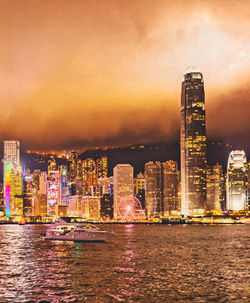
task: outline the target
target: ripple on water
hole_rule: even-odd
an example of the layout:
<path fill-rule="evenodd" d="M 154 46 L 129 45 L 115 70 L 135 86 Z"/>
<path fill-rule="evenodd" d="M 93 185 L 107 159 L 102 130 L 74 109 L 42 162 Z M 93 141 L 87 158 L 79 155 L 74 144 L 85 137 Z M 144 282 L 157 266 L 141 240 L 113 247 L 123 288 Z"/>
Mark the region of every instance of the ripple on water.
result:
<path fill-rule="evenodd" d="M 113 243 L 78 243 L 72 242 L 42 241 L 39 236 L 46 231 L 47 226 L 35 225 L 18 226 L 12 225 L 0 225 L 0 302 L 138 302 L 247 302 L 247 259 L 249 248 L 248 226 L 174 226 L 158 225 L 154 226 L 136 225 L 104 226 L 108 230 L 114 230 L 116 235 Z"/>

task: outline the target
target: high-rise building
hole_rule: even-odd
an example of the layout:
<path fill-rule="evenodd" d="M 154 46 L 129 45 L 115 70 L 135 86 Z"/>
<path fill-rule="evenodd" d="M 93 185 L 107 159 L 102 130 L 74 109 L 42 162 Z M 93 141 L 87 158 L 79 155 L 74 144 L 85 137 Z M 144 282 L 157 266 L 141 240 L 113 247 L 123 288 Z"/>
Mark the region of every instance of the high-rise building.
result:
<path fill-rule="evenodd" d="M 114 200 L 114 217 L 115 219 L 119 218 L 119 214 L 118 210 L 120 201 L 124 198 L 133 196 L 134 194 L 133 181 L 134 176 L 134 171 L 133 167 L 129 164 L 119 164 L 114 167 L 113 174 L 113 178 L 114 186 L 113 184 Z"/>
<path fill-rule="evenodd" d="M 105 194 L 109 194 L 111 195 L 110 189 L 111 183 L 110 178 L 106 177 L 102 178 L 99 178 L 98 181 L 98 187 L 99 185 L 102 189 L 102 193 Z"/>
<path fill-rule="evenodd" d="M 103 156 L 104 157 L 100 157 L 102 158 L 96 160 L 96 162 L 97 174 L 98 178 L 104 178 L 108 176 L 108 158 Z"/>
<path fill-rule="evenodd" d="M 150 161 L 145 164 L 144 174 L 145 178 L 145 204 L 146 214 L 148 218 L 152 217 L 156 217 L 160 215 L 163 209 L 162 192 L 162 185 L 163 187 L 162 180 L 162 166 L 160 162 L 155 162 Z"/>
<path fill-rule="evenodd" d="M 242 150 L 235 150 L 230 153 L 228 161 L 227 172 L 227 180 L 226 184 L 227 188 L 227 210 L 239 211 L 247 209 L 247 161 L 245 152 Z"/>
<path fill-rule="evenodd" d="M 91 187 L 92 186 L 97 184 L 97 183 L 96 164 L 93 158 L 88 158 L 82 161 L 82 190 L 84 195 L 90 193 Z"/>
<path fill-rule="evenodd" d="M 32 176 L 30 172 L 26 172 L 26 173 L 23 179 L 23 212 L 24 216 L 32 216 L 32 204 L 34 191 L 33 188 L 33 180 Z"/>
<path fill-rule="evenodd" d="M 78 173 L 77 175 L 78 169 L 78 156 L 76 152 L 74 151 L 72 151 L 70 155 L 69 161 L 70 163 L 69 176 L 70 182 L 74 182 L 72 181 L 77 177 Z"/>
<path fill-rule="evenodd" d="M 10 172 L 10 212 L 11 216 L 22 216 L 23 214 L 23 204 L 22 185 L 22 173 L 21 166 L 17 166 L 19 167 L 13 167 Z"/>
<path fill-rule="evenodd" d="M 113 217 L 113 196 L 112 196 L 109 194 L 105 194 L 100 198 L 101 210 L 101 218 L 106 219 L 112 219 Z"/>
<path fill-rule="evenodd" d="M 134 181 L 135 187 L 135 196 L 140 202 L 142 206 L 142 209 L 145 209 L 145 178 L 143 174 L 141 173 L 139 173 L 136 177 Z"/>
<path fill-rule="evenodd" d="M 60 189 L 60 195 L 59 202 L 61 205 L 65 205 L 69 204 L 69 193 L 68 176 L 68 172 L 67 167 L 63 166 L 60 166 L 59 170 L 60 176 L 60 186 L 59 191 Z"/>
<path fill-rule="evenodd" d="M 41 194 L 37 193 L 33 195 L 32 204 L 32 216 L 37 216 L 46 217 L 47 215 L 47 198 L 46 194 Z"/>
<path fill-rule="evenodd" d="M 164 214 L 170 214 L 174 211 L 178 211 L 178 194 L 179 178 L 178 165 L 176 161 L 174 161 L 170 160 L 163 163 L 162 162 L 163 178 L 163 204 Z"/>
<path fill-rule="evenodd" d="M 5 214 L 6 216 L 17 215 L 22 215 L 23 210 L 22 187 L 22 172 L 20 164 L 20 145 L 19 141 L 15 140 L 4 141 L 4 192 Z"/>
<path fill-rule="evenodd" d="M 250 162 L 248 162 L 248 197 L 247 210 L 250 211 Z"/>
<path fill-rule="evenodd" d="M 223 170 L 221 165 L 217 164 L 207 170 L 207 210 L 220 210 L 225 208 L 224 203 L 225 205 L 225 192 L 224 190 L 225 186 Z"/>
<path fill-rule="evenodd" d="M 54 171 L 50 170 L 52 171 L 48 171 L 47 180 L 47 207 L 48 215 L 50 216 L 54 216 L 55 214 L 55 207 L 60 201 L 60 174 L 58 170 Z"/>
<path fill-rule="evenodd" d="M 191 68 L 186 70 L 182 83 L 181 102 L 181 183 L 181 210 L 184 215 L 193 215 L 203 213 L 206 205 L 206 167 L 207 163 L 206 148 L 206 132 L 205 109 L 205 100 L 203 76 L 199 69 Z"/>

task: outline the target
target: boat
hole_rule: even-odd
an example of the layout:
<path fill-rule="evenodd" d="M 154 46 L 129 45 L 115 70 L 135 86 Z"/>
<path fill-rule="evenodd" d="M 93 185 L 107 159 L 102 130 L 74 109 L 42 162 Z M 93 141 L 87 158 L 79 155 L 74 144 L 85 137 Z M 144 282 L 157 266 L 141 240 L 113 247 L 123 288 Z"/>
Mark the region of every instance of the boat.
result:
<path fill-rule="evenodd" d="M 113 234 L 112 232 L 104 231 L 100 230 L 99 228 L 94 225 L 86 223 L 68 223 L 61 219 L 59 219 L 59 223 L 56 223 L 51 226 L 43 237 L 44 240 L 57 240 L 70 241 L 93 242 L 107 242 L 112 238 Z"/>

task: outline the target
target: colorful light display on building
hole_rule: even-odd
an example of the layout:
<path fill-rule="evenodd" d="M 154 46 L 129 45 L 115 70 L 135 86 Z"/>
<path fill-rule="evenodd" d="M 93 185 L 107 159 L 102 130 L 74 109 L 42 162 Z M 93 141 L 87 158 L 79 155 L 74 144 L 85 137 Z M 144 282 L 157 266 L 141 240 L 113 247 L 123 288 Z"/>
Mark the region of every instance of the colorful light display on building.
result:
<path fill-rule="evenodd" d="M 11 166 L 11 162 L 7 161 L 9 162 L 5 162 L 5 186 L 4 190 L 5 194 L 5 215 L 9 217 L 10 217 L 10 178 Z"/>

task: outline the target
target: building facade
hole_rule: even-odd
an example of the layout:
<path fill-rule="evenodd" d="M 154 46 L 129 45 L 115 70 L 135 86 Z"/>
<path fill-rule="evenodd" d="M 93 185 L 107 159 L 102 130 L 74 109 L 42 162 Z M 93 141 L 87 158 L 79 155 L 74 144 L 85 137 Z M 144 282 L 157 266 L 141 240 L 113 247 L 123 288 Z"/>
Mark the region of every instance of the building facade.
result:
<path fill-rule="evenodd" d="M 163 209 L 162 192 L 163 192 L 162 187 L 163 186 L 162 179 L 162 166 L 160 162 L 154 162 L 150 161 L 145 164 L 144 172 L 145 180 L 145 205 L 146 215 L 148 218 L 155 217 L 159 216 Z"/>
<path fill-rule="evenodd" d="M 222 166 L 218 164 L 217 164 L 207 170 L 207 209 L 208 211 L 215 210 L 224 210 L 225 208 L 225 183 L 223 171 Z"/>
<path fill-rule="evenodd" d="M 191 68 L 186 71 L 182 82 L 181 103 L 181 154 L 181 210 L 184 215 L 193 215 L 203 213 L 206 206 L 206 175 L 207 155 L 205 111 L 205 100 L 203 74 L 197 69 Z"/>
<path fill-rule="evenodd" d="M 247 185 L 248 179 L 247 175 L 248 171 L 247 166 L 247 161 L 245 152 L 242 150 L 235 150 L 230 153 L 228 161 L 227 172 L 227 180 L 226 184 L 227 190 L 227 210 L 238 211 L 247 209 Z"/>
<path fill-rule="evenodd" d="M 113 173 L 113 182 L 114 202 L 114 217 L 116 220 L 119 216 L 119 209 L 118 211 L 120 201 L 124 198 L 133 196 L 134 195 L 133 180 L 134 171 L 133 167 L 129 164 L 119 164 L 114 168 Z"/>
<path fill-rule="evenodd" d="M 22 186 L 22 170 L 20 164 L 20 145 L 19 141 L 15 140 L 5 140 L 4 143 L 4 167 L 3 171 L 4 175 L 4 193 L 5 215 L 7 216 L 18 215 L 22 215 L 23 209 Z"/>
<path fill-rule="evenodd" d="M 179 178 L 178 165 L 176 161 L 174 161 L 170 160 L 163 163 L 162 162 L 163 178 L 163 206 L 164 214 L 170 214 L 174 212 L 178 211 L 178 192 Z"/>

